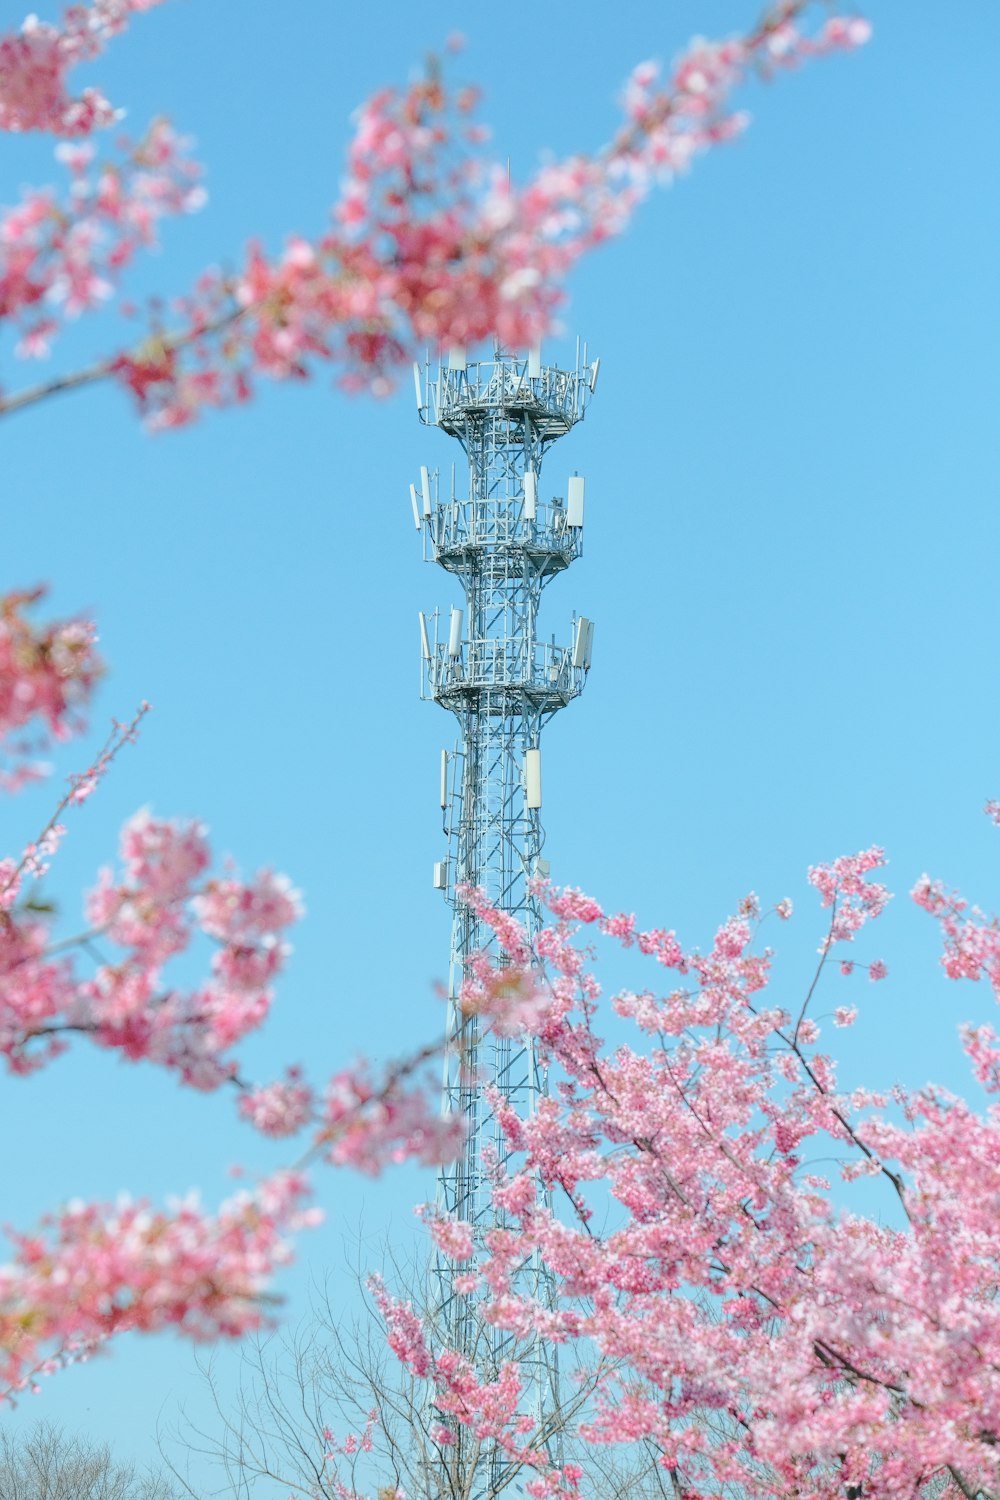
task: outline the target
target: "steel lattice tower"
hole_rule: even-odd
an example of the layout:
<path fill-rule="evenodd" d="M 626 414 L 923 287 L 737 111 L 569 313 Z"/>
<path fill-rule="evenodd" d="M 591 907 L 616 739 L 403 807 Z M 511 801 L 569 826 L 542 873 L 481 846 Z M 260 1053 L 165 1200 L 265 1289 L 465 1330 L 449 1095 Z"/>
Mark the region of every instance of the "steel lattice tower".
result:
<path fill-rule="evenodd" d="M 495 347 L 493 359 L 468 362 L 464 351 L 454 349 L 435 374 L 413 367 L 420 420 L 459 440 L 467 462 L 466 496 L 457 495 L 455 466 L 445 495 L 438 474 L 422 467 L 419 486 L 410 486 L 414 520 L 424 539 L 424 556 L 455 576 L 464 591 L 464 607 L 420 618 L 423 696 L 453 712 L 459 724 L 458 746 L 442 753 L 440 798 L 448 853 L 434 868 L 434 884 L 444 891 L 453 913 L 443 1100 L 444 1111 L 465 1115 L 469 1126 L 464 1154 L 438 1173 L 438 1209 L 443 1215 L 471 1222 L 476 1239 L 502 1220 L 490 1198 L 491 1161 L 506 1167 L 511 1153 L 481 1087 L 488 1080 L 523 1118 L 547 1090 L 531 1038 L 481 1038 L 476 1017 L 463 1014 L 458 997 L 470 955 L 498 948 L 492 932 L 455 894 L 463 884 L 481 887 L 494 907 L 516 918 L 532 941 L 541 927 L 541 909 L 529 882 L 549 869 L 542 857 L 540 733 L 546 722 L 581 692 L 590 666 L 593 625 L 574 615 L 569 646 L 538 638 L 538 615 L 543 588 L 582 553 L 584 480 L 577 474 L 569 479 L 565 499 L 541 500 L 541 464 L 548 447 L 581 420 L 596 384 L 598 361 L 590 366 L 578 347 L 573 371 L 543 366 L 538 352 L 520 358 Z M 558 1373 L 552 1348 L 481 1325 L 452 1284 L 453 1266 L 441 1258 L 434 1264 L 434 1298 L 450 1341 L 493 1379 L 506 1359 L 519 1358 L 536 1416 L 554 1461 L 560 1461 Z M 538 1262 L 524 1266 L 521 1290 L 551 1305 L 555 1288 Z M 491 1460 L 490 1490 L 503 1489 L 503 1454 Z"/>

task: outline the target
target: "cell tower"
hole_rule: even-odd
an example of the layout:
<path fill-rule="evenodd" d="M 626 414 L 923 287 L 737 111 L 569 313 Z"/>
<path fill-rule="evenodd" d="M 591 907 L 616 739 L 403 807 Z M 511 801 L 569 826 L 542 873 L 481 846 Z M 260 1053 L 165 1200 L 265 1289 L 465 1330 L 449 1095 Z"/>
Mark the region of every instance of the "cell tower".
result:
<path fill-rule="evenodd" d="M 581 555 L 585 481 L 578 473 L 569 478 L 564 498 L 541 499 L 542 460 L 549 447 L 582 419 L 597 382 L 599 360 L 589 364 L 578 343 L 574 370 L 543 366 L 537 350 L 521 358 L 495 347 L 492 360 L 468 361 L 464 350 L 452 350 L 434 375 L 413 366 L 420 420 L 459 440 L 469 474 L 457 490 L 454 464 L 447 489 L 426 466 L 411 489 L 414 523 L 424 536 L 424 556 L 455 576 L 464 590 L 464 606 L 421 618 L 422 696 L 453 712 L 459 723 L 458 745 L 441 755 L 440 798 L 448 852 L 434 867 L 434 885 L 444 892 L 453 912 L 443 1107 L 468 1119 L 465 1153 L 438 1174 L 438 1209 L 443 1215 L 471 1222 L 476 1239 L 502 1221 L 490 1196 L 491 1161 L 504 1168 L 511 1153 L 481 1087 L 486 1079 L 524 1118 L 547 1088 L 531 1038 L 481 1038 L 476 1017 L 462 1014 L 458 995 L 470 956 L 497 946 L 491 929 L 455 895 L 461 885 L 482 887 L 493 907 L 516 918 L 532 941 L 541 927 L 541 910 L 530 880 L 549 874 L 543 851 L 540 738 L 543 725 L 581 692 L 591 664 L 593 622 L 574 615 L 568 646 L 538 637 L 538 613 L 544 586 Z M 434 1263 L 434 1297 L 453 1346 L 496 1373 L 507 1358 L 517 1357 L 531 1386 L 530 1399 L 554 1462 L 560 1462 L 558 1373 L 551 1348 L 538 1341 L 528 1347 L 500 1329 L 485 1329 L 452 1285 L 452 1265 L 441 1257 Z M 555 1293 L 543 1265 L 526 1265 L 520 1289 L 550 1305 Z M 491 1491 L 503 1489 L 504 1455 L 492 1457 Z"/>

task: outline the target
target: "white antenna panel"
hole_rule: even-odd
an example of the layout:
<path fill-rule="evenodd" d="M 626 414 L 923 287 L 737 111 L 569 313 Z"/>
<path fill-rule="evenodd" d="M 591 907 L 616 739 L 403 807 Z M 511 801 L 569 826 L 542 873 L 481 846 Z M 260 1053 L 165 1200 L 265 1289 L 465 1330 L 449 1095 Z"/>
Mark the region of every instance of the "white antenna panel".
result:
<path fill-rule="evenodd" d="M 585 656 L 584 665 L 587 670 L 591 667 L 595 624 L 591 619 L 588 623 L 587 636 L 585 646 Z"/>
<path fill-rule="evenodd" d="M 572 656 L 572 667 L 581 669 L 587 665 L 587 648 L 591 622 L 585 617 L 581 617 L 577 620 Z"/>
<path fill-rule="evenodd" d="M 570 527 L 582 528 L 584 516 L 584 477 L 579 475 L 569 477 L 568 486 L 566 524 Z"/>
<path fill-rule="evenodd" d="M 432 513 L 432 509 L 429 472 L 426 466 L 421 466 L 420 473 L 423 508 L 423 513 L 426 518 L 430 518 Z"/>
<path fill-rule="evenodd" d="M 537 345 L 529 351 L 527 363 L 527 374 L 529 379 L 535 379 L 540 378 L 541 372 L 541 346 Z"/>
<path fill-rule="evenodd" d="M 421 640 L 421 648 L 423 659 L 427 660 L 431 660 L 431 652 L 427 628 L 426 618 L 424 613 L 420 612 L 419 617 Z"/>
<path fill-rule="evenodd" d="M 467 352 L 464 346 L 455 346 L 449 349 L 447 366 L 449 371 L 464 371 L 467 366 Z"/>
<path fill-rule="evenodd" d="M 533 469 L 528 468 L 524 473 L 524 519 L 529 520 L 535 520 L 536 516 L 537 488 L 537 477 Z"/>
<path fill-rule="evenodd" d="M 409 488 L 415 528 L 419 531 L 421 527 L 421 518 L 419 505 L 416 488 L 412 483 Z"/>
<path fill-rule="evenodd" d="M 528 749 L 525 753 L 525 776 L 526 804 L 529 809 L 538 809 L 542 806 L 541 783 L 540 749 Z"/>
<path fill-rule="evenodd" d="M 448 653 L 451 658 L 457 658 L 461 655 L 462 641 L 463 610 L 452 606 L 450 622 Z"/>
<path fill-rule="evenodd" d="M 448 859 L 433 863 L 433 889 L 447 889 L 448 879 Z"/>
<path fill-rule="evenodd" d="M 592 363 L 590 367 L 590 390 L 592 395 L 596 390 L 600 366 L 600 358 L 598 357 Z"/>
<path fill-rule="evenodd" d="M 423 410 L 424 404 L 422 396 L 421 383 L 421 372 L 418 364 L 415 360 L 412 365 L 417 408 L 419 412 Z"/>

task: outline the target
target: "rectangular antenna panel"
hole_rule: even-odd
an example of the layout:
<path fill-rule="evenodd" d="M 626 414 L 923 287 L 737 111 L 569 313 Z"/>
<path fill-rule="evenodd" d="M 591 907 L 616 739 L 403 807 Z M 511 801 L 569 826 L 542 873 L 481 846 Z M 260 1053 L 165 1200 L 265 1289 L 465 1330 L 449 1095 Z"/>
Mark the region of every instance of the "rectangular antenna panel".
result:
<path fill-rule="evenodd" d="M 421 377 L 420 368 L 415 360 L 412 365 L 416 399 L 418 411 L 422 411 L 424 406 L 421 387 Z"/>
<path fill-rule="evenodd" d="M 448 859 L 433 863 L 433 888 L 443 890 L 447 889 L 448 881 Z"/>
<path fill-rule="evenodd" d="M 426 466 L 421 466 L 420 472 L 423 507 L 423 513 L 426 518 L 430 518 L 432 511 L 430 483 L 430 479 L 429 472 Z"/>
<path fill-rule="evenodd" d="M 542 804 L 541 787 L 540 749 L 528 749 L 525 753 L 525 778 L 526 804 L 529 809 L 540 809 Z"/>
<path fill-rule="evenodd" d="M 583 527 L 584 511 L 584 477 L 579 475 L 569 477 L 568 484 L 566 521 L 567 526 L 578 528 Z"/>
<path fill-rule="evenodd" d="M 411 484 L 409 488 L 414 521 L 415 526 L 418 531 L 421 529 L 421 520 L 420 509 L 415 485 Z"/>
<path fill-rule="evenodd" d="M 572 656 L 572 667 L 577 668 L 584 668 L 587 663 L 587 650 L 590 622 L 587 618 L 582 616 L 577 620 Z"/>
<path fill-rule="evenodd" d="M 524 478 L 524 519 L 534 521 L 536 517 L 537 485 L 537 477 L 534 471 L 530 468 L 525 471 Z"/>
<path fill-rule="evenodd" d="M 431 660 L 431 652 L 428 635 L 426 618 L 424 613 L 420 612 L 419 617 L 421 640 L 421 648 L 423 660 Z"/>
<path fill-rule="evenodd" d="M 527 367 L 527 374 L 529 379 L 535 379 L 540 378 L 541 372 L 541 349 L 540 345 L 531 349 L 528 354 Z"/>
<path fill-rule="evenodd" d="M 467 364 L 467 353 L 464 346 L 454 346 L 448 350 L 448 371 L 465 371 Z"/>
<path fill-rule="evenodd" d="M 451 611 L 448 650 L 449 656 L 454 659 L 460 656 L 462 647 L 463 610 L 453 607 Z"/>

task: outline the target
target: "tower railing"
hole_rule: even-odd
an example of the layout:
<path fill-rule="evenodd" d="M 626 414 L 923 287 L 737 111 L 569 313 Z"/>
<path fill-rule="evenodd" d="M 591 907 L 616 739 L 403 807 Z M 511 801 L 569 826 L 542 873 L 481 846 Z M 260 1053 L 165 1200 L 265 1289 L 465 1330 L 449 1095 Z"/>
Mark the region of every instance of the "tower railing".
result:
<path fill-rule="evenodd" d="M 532 515 L 523 495 L 483 501 L 455 500 L 434 505 L 426 531 L 429 558 L 454 571 L 453 553 L 462 556 L 471 548 L 510 547 L 549 553 L 558 560 L 558 567 L 566 567 L 582 553 L 582 528 L 568 525 L 566 509 L 561 499 L 536 503 Z"/>
<path fill-rule="evenodd" d="M 585 348 L 582 362 L 572 371 L 542 366 L 538 355 L 533 352 L 522 357 L 500 352 L 491 360 L 467 361 L 463 350 L 452 350 L 445 365 L 441 366 L 433 386 L 426 382 L 433 399 L 433 422 L 448 431 L 462 426 L 472 414 L 486 409 L 530 411 L 537 422 L 552 426 L 551 437 L 559 435 L 581 419 L 594 384 L 593 366 L 587 366 Z"/>
<path fill-rule="evenodd" d="M 498 639 L 465 637 L 460 656 L 451 656 L 447 642 L 432 644 L 432 658 L 425 663 L 425 687 L 422 697 L 436 701 L 460 688 L 469 691 L 492 687 L 503 687 L 527 693 L 550 692 L 562 695 L 561 707 L 582 691 L 586 676 L 585 666 L 573 666 L 573 648 L 549 643 L 528 643 L 514 638 Z"/>

